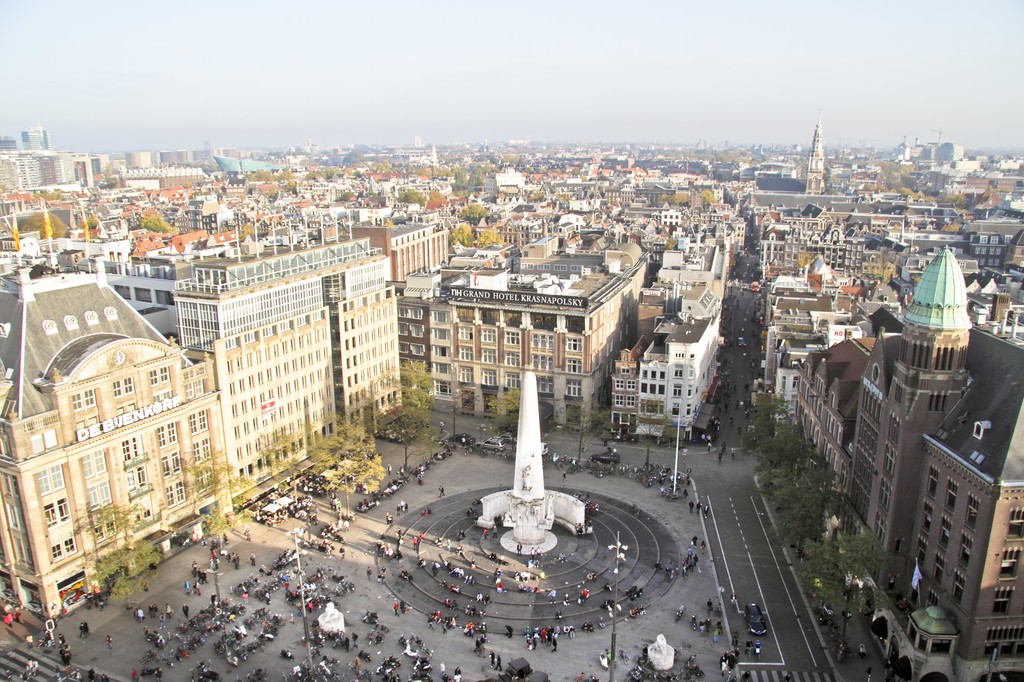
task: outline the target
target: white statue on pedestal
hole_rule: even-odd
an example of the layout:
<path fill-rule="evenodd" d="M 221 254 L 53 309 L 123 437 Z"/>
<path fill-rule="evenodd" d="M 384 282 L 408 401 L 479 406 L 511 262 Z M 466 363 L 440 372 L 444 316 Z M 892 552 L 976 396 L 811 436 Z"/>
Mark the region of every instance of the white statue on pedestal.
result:
<path fill-rule="evenodd" d="M 654 643 L 649 645 L 647 649 L 649 659 L 655 670 L 667 670 L 673 668 L 675 651 L 673 647 L 667 643 L 665 636 L 659 633 Z"/>

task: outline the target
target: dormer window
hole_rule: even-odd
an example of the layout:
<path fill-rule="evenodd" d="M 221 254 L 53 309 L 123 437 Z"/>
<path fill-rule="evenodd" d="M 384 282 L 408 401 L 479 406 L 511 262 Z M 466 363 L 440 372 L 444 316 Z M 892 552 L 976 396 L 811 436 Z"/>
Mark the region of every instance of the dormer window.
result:
<path fill-rule="evenodd" d="M 985 420 L 983 421 L 976 421 L 974 424 L 974 437 L 978 439 L 982 439 L 984 435 L 986 430 L 991 428 L 992 425 L 990 421 Z"/>

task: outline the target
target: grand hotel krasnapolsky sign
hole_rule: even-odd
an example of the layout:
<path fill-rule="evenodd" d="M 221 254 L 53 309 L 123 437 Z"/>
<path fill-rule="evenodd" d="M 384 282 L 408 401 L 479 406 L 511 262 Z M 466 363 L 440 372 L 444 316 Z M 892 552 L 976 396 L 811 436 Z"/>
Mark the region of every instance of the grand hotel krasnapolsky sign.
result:
<path fill-rule="evenodd" d="M 526 306 L 543 305 L 581 309 L 586 309 L 588 305 L 588 299 L 584 297 L 498 290 L 452 287 L 449 291 L 450 298 L 457 301 L 521 305 Z"/>

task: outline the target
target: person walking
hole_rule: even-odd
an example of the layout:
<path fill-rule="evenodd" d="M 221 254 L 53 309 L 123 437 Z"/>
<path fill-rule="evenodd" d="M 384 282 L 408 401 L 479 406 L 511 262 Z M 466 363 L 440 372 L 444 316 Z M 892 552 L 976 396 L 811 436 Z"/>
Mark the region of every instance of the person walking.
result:
<path fill-rule="evenodd" d="M 443 486 L 439 486 L 438 491 L 439 489 L 439 498 L 443 498 L 445 495 L 444 487 Z"/>
<path fill-rule="evenodd" d="M 185 619 L 189 619 L 189 608 L 188 604 L 183 604 L 181 608 Z"/>
<path fill-rule="evenodd" d="M 500 654 L 498 654 L 496 658 L 495 670 L 501 671 L 502 667 L 502 660 Z"/>
<path fill-rule="evenodd" d="M 113 646 L 112 645 L 113 639 L 112 641 L 112 636 L 108 634 L 105 638 L 105 641 L 108 648 L 108 650 L 112 650 Z"/>

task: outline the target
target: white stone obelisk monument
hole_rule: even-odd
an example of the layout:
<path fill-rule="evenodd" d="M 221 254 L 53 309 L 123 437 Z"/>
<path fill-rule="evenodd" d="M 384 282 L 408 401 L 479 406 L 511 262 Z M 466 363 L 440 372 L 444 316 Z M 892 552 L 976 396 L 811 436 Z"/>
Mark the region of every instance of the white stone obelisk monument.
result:
<path fill-rule="evenodd" d="M 542 451 L 536 377 L 532 372 L 525 372 L 522 377 L 518 432 L 512 489 L 487 495 L 482 498 L 482 512 L 476 525 L 493 529 L 499 521 L 504 527 L 512 527 L 513 532 L 502 536 L 501 543 L 507 549 L 515 549 L 517 545 L 547 551 L 556 544 L 557 540 L 551 529 L 556 522 L 575 532 L 589 532 L 585 517 L 585 506 L 581 501 L 570 495 L 556 491 L 546 491 L 544 483 Z"/>

